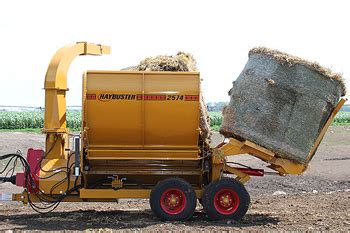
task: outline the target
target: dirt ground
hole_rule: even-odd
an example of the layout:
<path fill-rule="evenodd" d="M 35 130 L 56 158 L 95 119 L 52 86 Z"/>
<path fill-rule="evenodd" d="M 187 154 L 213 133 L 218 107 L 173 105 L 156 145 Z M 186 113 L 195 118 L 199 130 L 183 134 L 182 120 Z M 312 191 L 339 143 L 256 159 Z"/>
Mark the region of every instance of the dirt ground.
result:
<path fill-rule="evenodd" d="M 282 177 L 278 176 L 253 177 L 246 187 L 251 196 L 251 206 L 246 216 L 240 222 L 222 221 L 209 221 L 199 204 L 194 216 L 191 220 L 183 222 L 161 222 L 152 214 L 147 200 L 122 200 L 118 203 L 63 203 L 52 213 L 44 215 L 36 214 L 31 208 L 20 203 L 8 202 L 0 202 L 0 230 L 50 230 L 54 231 L 77 230 L 130 230 L 134 231 L 143 230 L 149 231 L 162 230 L 209 231 L 215 230 L 238 231 L 303 230 L 319 230 L 350 231 L 350 126 L 336 126 L 329 129 L 307 171 L 303 175 Z M 24 153 L 29 147 L 42 148 L 44 144 L 44 138 L 42 134 L 22 133 L 0 133 L 0 155 L 7 153 L 14 152 L 19 149 Z M 254 167 L 264 167 L 264 163 L 249 156 L 240 156 L 233 160 Z M 8 184 L 0 184 L 0 193 L 17 192 L 21 189 Z M 223 139 L 217 134 L 213 134 L 213 146 Z"/>

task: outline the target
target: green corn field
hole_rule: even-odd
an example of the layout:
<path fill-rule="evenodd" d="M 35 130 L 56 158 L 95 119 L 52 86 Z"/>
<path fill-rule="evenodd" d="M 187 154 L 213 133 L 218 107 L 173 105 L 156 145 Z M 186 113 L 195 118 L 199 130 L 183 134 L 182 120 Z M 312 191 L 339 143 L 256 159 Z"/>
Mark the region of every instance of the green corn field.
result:
<path fill-rule="evenodd" d="M 4 111 L 0 113 L 0 129 L 34 129 L 43 128 L 44 124 L 44 111 L 37 111 L 15 112 L 10 112 Z M 81 111 L 67 111 L 67 127 L 71 129 L 79 129 L 81 126 Z"/>
<path fill-rule="evenodd" d="M 350 124 L 350 112 L 338 112 L 333 122 L 334 125 L 341 125 Z"/>
<path fill-rule="evenodd" d="M 338 113 L 333 121 L 332 125 L 345 125 L 350 124 L 350 112 L 338 112 Z M 222 123 L 222 113 L 220 112 L 209 112 L 211 121 L 211 128 L 216 129 L 218 129 Z"/>
<path fill-rule="evenodd" d="M 9 130 L 18 129 L 36 129 L 43 128 L 44 120 L 44 111 L 34 111 L 14 112 L 10 112 L 4 111 L 0 113 L 0 129 L 11 129 Z M 79 130 L 81 126 L 81 111 L 73 110 L 71 111 L 67 111 L 67 127 L 73 130 Z M 350 112 L 339 112 L 333 121 L 333 125 L 343 125 L 350 124 Z M 210 124 L 213 130 L 218 130 L 222 122 L 222 112 L 209 112 L 211 122 Z"/>

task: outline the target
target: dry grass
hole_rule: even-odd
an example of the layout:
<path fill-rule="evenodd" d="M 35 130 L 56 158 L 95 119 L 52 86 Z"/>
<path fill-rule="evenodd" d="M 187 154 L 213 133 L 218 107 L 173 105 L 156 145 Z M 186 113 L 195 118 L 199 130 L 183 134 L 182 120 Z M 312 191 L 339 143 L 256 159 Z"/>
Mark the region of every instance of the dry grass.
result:
<path fill-rule="evenodd" d="M 264 47 L 255 47 L 249 51 L 249 56 L 253 55 L 254 54 L 263 54 L 272 57 L 281 64 L 286 64 L 291 67 L 297 64 L 305 66 L 311 69 L 316 71 L 325 77 L 328 78 L 336 80 L 340 82 L 342 89 L 342 93 L 343 97 L 346 93 L 346 90 L 343 78 L 341 74 L 332 72 L 331 70 L 322 66 L 316 62 L 312 62 L 283 52 Z"/>
<path fill-rule="evenodd" d="M 165 55 L 160 55 L 152 57 L 148 57 L 140 62 L 138 65 L 129 67 L 122 70 L 139 71 L 173 71 L 180 72 L 197 71 L 197 66 L 196 61 L 191 53 L 179 52 L 174 56 L 170 55 L 171 56 Z"/>

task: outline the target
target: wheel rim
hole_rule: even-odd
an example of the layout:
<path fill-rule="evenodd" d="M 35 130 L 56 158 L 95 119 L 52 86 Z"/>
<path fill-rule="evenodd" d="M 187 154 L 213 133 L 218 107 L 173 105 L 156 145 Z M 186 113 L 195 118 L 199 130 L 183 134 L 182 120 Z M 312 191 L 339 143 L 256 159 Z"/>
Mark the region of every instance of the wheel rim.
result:
<path fill-rule="evenodd" d="M 187 200 L 185 195 L 183 191 L 179 189 L 175 188 L 171 188 L 164 191 L 161 197 L 160 202 L 162 209 L 168 214 L 175 215 L 180 213 L 185 209 Z"/>
<path fill-rule="evenodd" d="M 214 199 L 214 206 L 217 211 L 218 212 L 223 215 L 230 215 L 237 211 L 238 207 L 240 203 L 240 200 L 237 194 L 234 190 L 230 189 L 221 189 L 215 194 Z"/>

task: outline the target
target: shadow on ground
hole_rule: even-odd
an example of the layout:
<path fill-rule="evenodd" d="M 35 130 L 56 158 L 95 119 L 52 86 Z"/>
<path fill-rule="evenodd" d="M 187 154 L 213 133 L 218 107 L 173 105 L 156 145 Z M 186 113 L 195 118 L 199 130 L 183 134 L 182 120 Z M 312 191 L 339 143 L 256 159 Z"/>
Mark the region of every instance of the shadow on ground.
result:
<path fill-rule="evenodd" d="M 275 225 L 279 222 L 278 218 L 263 214 L 248 214 L 239 222 L 233 222 L 228 224 L 227 221 L 212 221 L 208 220 L 204 212 L 196 212 L 191 220 L 182 222 L 162 222 L 157 219 L 150 210 L 140 211 L 104 211 L 86 210 L 88 211 L 56 212 L 43 215 L 39 214 L 23 214 L 7 216 L 0 216 L 0 222 L 5 223 L 9 228 L 5 230 L 49 230 L 53 231 L 70 230 L 100 229 L 109 228 L 116 229 L 145 228 L 151 226 L 155 226 L 158 224 L 171 224 L 171 226 L 181 225 L 182 228 L 188 226 L 193 227 L 204 228 L 208 226 L 227 227 L 245 227 L 265 225 Z"/>

